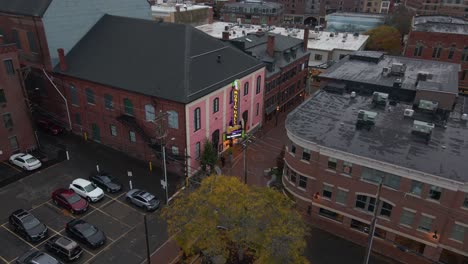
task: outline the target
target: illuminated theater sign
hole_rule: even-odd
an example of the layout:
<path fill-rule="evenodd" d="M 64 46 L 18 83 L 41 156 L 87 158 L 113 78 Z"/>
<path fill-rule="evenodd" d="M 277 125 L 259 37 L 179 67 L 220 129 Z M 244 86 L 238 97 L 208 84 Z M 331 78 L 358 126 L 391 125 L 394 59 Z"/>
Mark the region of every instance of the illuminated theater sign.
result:
<path fill-rule="evenodd" d="M 233 111 L 232 122 L 232 126 L 228 126 L 227 130 L 224 136 L 224 140 L 229 139 L 233 139 L 242 137 L 244 133 L 242 126 L 238 124 L 239 118 L 238 120 L 239 114 L 239 92 L 240 82 L 239 80 L 235 80 L 232 84 L 233 96 Z"/>

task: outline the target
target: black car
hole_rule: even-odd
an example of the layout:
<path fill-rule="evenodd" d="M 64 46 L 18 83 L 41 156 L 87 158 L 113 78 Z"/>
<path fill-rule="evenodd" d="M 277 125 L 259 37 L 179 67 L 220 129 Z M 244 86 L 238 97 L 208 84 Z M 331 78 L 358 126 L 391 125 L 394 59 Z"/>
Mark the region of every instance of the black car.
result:
<path fill-rule="evenodd" d="M 33 249 L 20 256 L 16 261 L 17 264 L 61 264 L 61 262 L 46 253 L 36 250 Z"/>
<path fill-rule="evenodd" d="M 92 174 L 88 179 L 102 189 L 109 193 L 115 193 L 121 190 L 123 185 L 119 183 L 114 177 L 107 173 L 103 172 L 95 174 Z"/>
<path fill-rule="evenodd" d="M 63 259 L 69 261 L 71 261 L 79 258 L 83 252 L 83 249 L 74 241 L 67 237 L 58 235 L 53 237 L 46 242 L 45 246 L 48 251 L 53 253 Z"/>
<path fill-rule="evenodd" d="M 33 215 L 24 209 L 20 209 L 13 212 L 9 217 L 9 222 L 12 226 L 15 232 L 24 237 L 27 241 L 34 242 L 39 241 L 48 236 L 48 228 L 42 223 Z"/>
<path fill-rule="evenodd" d="M 106 241 L 106 237 L 104 233 L 96 227 L 94 225 L 90 224 L 83 220 L 79 219 L 75 219 L 67 223 L 66 228 L 66 232 L 71 236 L 93 248 L 97 248 L 103 245 Z"/>

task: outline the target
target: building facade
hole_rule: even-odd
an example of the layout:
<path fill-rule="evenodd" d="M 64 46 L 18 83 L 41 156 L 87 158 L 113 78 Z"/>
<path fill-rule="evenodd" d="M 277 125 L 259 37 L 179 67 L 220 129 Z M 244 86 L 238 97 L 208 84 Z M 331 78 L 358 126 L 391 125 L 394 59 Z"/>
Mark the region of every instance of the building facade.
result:
<path fill-rule="evenodd" d="M 468 94 L 468 21 L 452 17 L 438 16 L 418 16 L 413 18 L 413 23 L 407 42 L 405 49 L 405 56 L 409 57 L 440 61 L 453 62 L 461 65 L 461 71 L 459 75 L 459 89 L 460 93 Z"/>
<path fill-rule="evenodd" d="M 221 16 L 222 20 L 226 22 L 246 24 L 260 25 L 264 24 L 269 25 L 278 25 L 282 23 L 283 19 L 283 5 L 278 3 L 272 2 L 254 1 L 250 2 L 246 1 L 244 2 L 239 2 L 225 3 L 221 10 Z"/>
<path fill-rule="evenodd" d="M 468 194 L 465 157 L 468 153 L 466 146 L 449 144 L 453 140 L 466 140 L 466 126 L 458 124 L 467 122 L 465 97 L 457 98 L 457 74 L 460 66 L 451 63 L 435 62 L 386 56 L 381 53 L 358 52 L 334 65 L 323 74 L 323 89 L 291 113 L 286 120 L 286 130 L 290 141 L 286 147 L 285 166 L 282 180 L 286 189 L 293 196 L 305 218 L 323 228 L 362 245 L 366 245 L 374 212 L 376 216 L 373 250 L 404 263 L 465 263 L 468 258 L 466 209 L 468 205 Z M 434 69 L 432 75 L 423 73 L 429 69 Z M 381 192 L 377 191 L 382 183 Z"/>
<path fill-rule="evenodd" d="M 0 114 L 2 117 L 2 122 L 0 128 L 0 161 L 5 161 L 13 154 L 19 152 L 27 152 L 35 149 L 37 145 L 33 130 L 31 119 L 31 113 L 29 108 L 25 99 L 23 77 L 23 73 L 20 66 L 18 58 L 18 53 L 15 44 L 8 44 L 4 43 L 4 38 L 0 35 L 0 59 L 1 63 L 0 68 Z"/>
<path fill-rule="evenodd" d="M 179 4 L 156 4 L 151 6 L 152 16 L 155 20 L 158 20 L 169 23 L 178 23 L 187 24 L 195 26 L 211 23 L 213 22 L 213 8 L 209 6 L 205 5 Z"/>
<path fill-rule="evenodd" d="M 444 15 L 468 19 L 468 0 L 449 0 L 445 1 L 431 0 L 408 0 L 404 1 L 405 5 L 410 8 L 416 11 L 417 15 Z"/>

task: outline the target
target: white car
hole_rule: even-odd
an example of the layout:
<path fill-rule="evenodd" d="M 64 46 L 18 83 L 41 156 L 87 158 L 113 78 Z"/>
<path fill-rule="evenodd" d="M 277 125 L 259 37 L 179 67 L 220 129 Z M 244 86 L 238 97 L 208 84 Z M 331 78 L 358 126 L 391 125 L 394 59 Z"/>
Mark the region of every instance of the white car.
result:
<path fill-rule="evenodd" d="M 42 165 L 40 161 L 32 155 L 28 154 L 20 153 L 19 153 L 12 155 L 9 159 L 10 163 L 11 163 L 24 169 L 30 171 L 38 168 Z"/>
<path fill-rule="evenodd" d="M 98 187 L 93 183 L 89 181 L 84 179 L 80 178 L 76 179 L 70 184 L 69 189 L 74 191 L 75 192 L 79 195 L 86 199 L 90 202 L 96 202 L 100 200 L 104 197 L 104 193 L 102 189 Z"/>

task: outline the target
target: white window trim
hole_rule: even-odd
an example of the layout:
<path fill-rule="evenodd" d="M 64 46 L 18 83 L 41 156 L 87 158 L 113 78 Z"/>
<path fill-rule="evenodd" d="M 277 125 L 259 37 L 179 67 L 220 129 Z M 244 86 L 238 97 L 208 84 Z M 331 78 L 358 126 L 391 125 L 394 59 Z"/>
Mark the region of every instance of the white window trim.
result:
<path fill-rule="evenodd" d="M 412 208 L 403 207 L 402 209 L 413 213 L 417 213 L 417 210 L 411 209 Z"/>
<path fill-rule="evenodd" d="M 337 187 L 338 190 L 343 190 L 341 191 L 349 192 L 349 189 L 346 189 L 341 187 Z"/>

